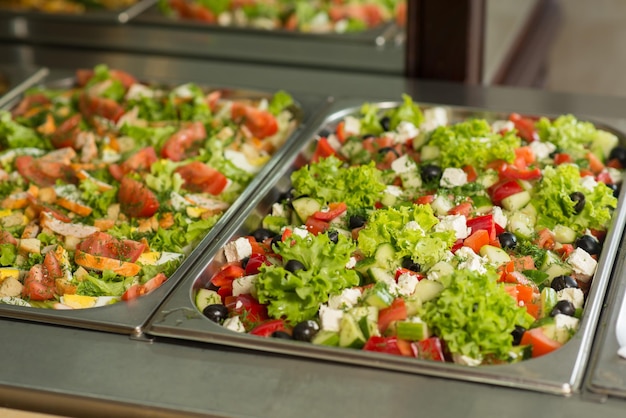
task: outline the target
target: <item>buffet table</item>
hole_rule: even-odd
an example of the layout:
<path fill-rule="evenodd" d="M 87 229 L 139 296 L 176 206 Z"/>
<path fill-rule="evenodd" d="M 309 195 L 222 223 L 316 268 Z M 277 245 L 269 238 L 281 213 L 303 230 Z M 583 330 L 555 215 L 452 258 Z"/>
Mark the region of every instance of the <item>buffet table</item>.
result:
<path fill-rule="evenodd" d="M 131 336 L 6 318 L 0 320 L 0 406 L 70 416 L 111 417 L 209 416 L 230 417 L 313 417 L 328 416 L 361 417 L 435 415 L 466 417 L 504 416 L 511 417 L 545 416 L 556 417 L 587 416 L 622 417 L 626 401 L 619 396 L 608 396 L 596 386 L 601 380 L 594 374 L 595 360 L 604 343 L 614 338 L 604 332 L 611 327 L 625 283 L 622 262 L 615 265 L 604 309 L 582 383 L 570 397 L 358 366 L 150 336 L 139 330 Z M 407 92 L 419 103 L 436 103 L 503 111 L 550 114 L 570 113 L 600 121 L 609 119 L 613 127 L 626 132 L 626 120 L 622 120 L 626 99 L 590 97 L 508 88 L 486 88 L 410 80 L 394 75 L 357 74 L 319 69 L 292 69 L 260 64 L 223 63 L 191 58 L 179 59 L 149 55 L 84 51 L 49 46 L 0 44 L 0 55 L 7 61 L 31 68 L 48 67 L 51 73 L 104 63 L 112 67 L 124 69 L 145 79 L 161 79 L 267 90 L 283 89 L 295 94 L 337 98 L 355 97 L 367 100 L 396 99 Z M 620 245 L 618 260 L 625 258 Z"/>

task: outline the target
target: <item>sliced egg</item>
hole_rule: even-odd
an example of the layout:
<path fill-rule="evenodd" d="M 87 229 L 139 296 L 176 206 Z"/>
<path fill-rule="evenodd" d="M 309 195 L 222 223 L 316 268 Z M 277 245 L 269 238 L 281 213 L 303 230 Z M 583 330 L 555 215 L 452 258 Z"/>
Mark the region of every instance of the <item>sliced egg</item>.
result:
<path fill-rule="evenodd" d="M 75 309 L 79 309 L 90 308 L 94 306 L 97 298 L 92 296 L 88 296 L 72 294 L 65 294 L 60 298 L 61 303 L 65 305 Z"/>

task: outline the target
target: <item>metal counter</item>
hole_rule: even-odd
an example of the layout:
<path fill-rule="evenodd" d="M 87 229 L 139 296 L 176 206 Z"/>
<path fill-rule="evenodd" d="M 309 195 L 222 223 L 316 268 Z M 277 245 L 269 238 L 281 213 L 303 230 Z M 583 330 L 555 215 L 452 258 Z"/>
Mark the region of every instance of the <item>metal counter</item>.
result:
<path fill-rule="evenodd" d="M 91 331 L 6 319 L 0 321 L 0 406 L 76 416 L 158 417 L 162 416 L 283 417 L 412 417 L 416 416 L 499 417 L 526 418 L 530 416 L 563 417 L 582 416 L 623 417 L 626 400 L 593 391 L 589 385 L 568 397 L 363 367 L 161 338 L 150 340 L 103 332 Z M 418 101 L 485 108 L 494 110 L 552 114 L 569 113 L 598 120 L 623 117 L 626 99 L 590 97 L 513 89 L 468 87 L 442 83 L 418 82 L 392 76 L 376 76 L 316 70 L 281 69 L 259 64 L 246 66 L 199 60 L 176 60 L 145 55 L 97 54 L 64 49 L 23 47 L 0 45 L 0 56 L 27 65 L 73 68 L 105 63 L 145 76 L 176 80 L 201 81 L 210 77 L 214 84 L 234 84 L 265 89 L 281 88 L 291 92 L 381 98 L 409 93 Z M 603 319 L 617 308 L 610 293 L 602 315 Z M 617 262 L 613 277 L 623 281 L 623 263 Z M 626 130 L 626 120 L 620 120 L 614 128 Z"/>

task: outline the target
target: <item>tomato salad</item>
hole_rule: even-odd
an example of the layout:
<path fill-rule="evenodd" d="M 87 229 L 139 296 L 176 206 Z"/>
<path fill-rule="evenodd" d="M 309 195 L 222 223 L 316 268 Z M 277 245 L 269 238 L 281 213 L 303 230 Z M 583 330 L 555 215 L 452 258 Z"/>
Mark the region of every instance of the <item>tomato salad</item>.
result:
<path fill-rule="evenodd" d="M 296 122 L 291 107 L 293 100 L 288 93 L 278 92 L 269 100 L 230 99 L 222 90 L 206 91 L 192 83 L 169 88 L 141 83 L 128 73 L 99 65 L 94 70 L 77 70 L 75 87 L 68 89 L 37 88 L 27 93 L 12 112 L 0 111 L 0 302 L 9 304 L 58 309 L 94 307 L 136 298 L 157 288 L 166 281 L 230 206 L 295 128 Z"/>
<path fill-rule="evenodd" d="M 405 95 L 403 103 L 393 108 L 380 108 L 376 104 L 364 103 L 359 114 L 346 116 L 330 129 L 320 131 L 311 163 L 291 173 L 292 188 L 275 203 L 256 231 L 228 242 L 223 250 L 226 262 L 211 278 L 207 286 L 194 291 L 196 307 L 208 318 L 231 330 L 271 338 L 282 338 L 329 346 L 350 348 L 473 366 L 510 363 L 547 354 L 565 344 L 577 330 L 605 236 L 614 211 L 626 161 L 626 150 L 615 135 L 567 114 L 555 119 L 524 117 L 514 113 L 504 120 L 469 119 L 451 124 L 446 108 L 421 108 Z"/>
<path fill-rule="evenodd" d="M 393 20 L 399 25 L 403 25 L 406 18 L 406 0 L 400 0 L 261 0 L 232 0 L 209 2 L 198 0 L 159 0 L 159 6 L 164 15 L 227 27 L 243 27 L 267 30 L 283 29 L 308 33 L 355 33 L 377 27 Z"/>

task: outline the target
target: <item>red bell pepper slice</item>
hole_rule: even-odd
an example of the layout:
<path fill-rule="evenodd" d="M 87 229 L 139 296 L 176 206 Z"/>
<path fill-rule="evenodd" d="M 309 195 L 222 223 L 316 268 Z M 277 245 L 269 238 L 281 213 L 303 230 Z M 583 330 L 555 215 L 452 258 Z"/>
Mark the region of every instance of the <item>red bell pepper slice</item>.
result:
<path fill-rule="evenodd" d="M 269 265 L 271 264 L 268 260 L 266 256 L 262 254 L 252 254 L 249 259 L 246 265 L 245 271 L 246 275 L 251 275 L 258 274 L 261 266 L 265 265 Z"/>
<path fill-rule="evenodd" d="M 520 343 L 522 345 L 532 345 L 532 357 L 535 358 L 549 353 L 561 347 L 562 344 L 547 337 L 543 332 L 542 327 L 525 330 Z"/>
<path fill-rule="evenodd" d="M 489 240 L 490 241 L 496 240 L 496 225 L 492 214 L 488 214 L 472 218 L 467 220 L 466 225 L 471 228 L 472 232 L 473 233 L 479 230 L 484 230 L 488 232 Z"/>
<path fill-rule="evenodd" d="M 517 130 L 520 137 L 528 142 L 538 141 L 540 139 L 538 134 L 535 128 L 535 123 L 532 119 L 523 117 L 516 113 L 512 113 L 509 117 L 509 119 L 515 126 Z"/>
<path fill-rule="evenodd" d="M 282 319 L 275 319 L 273 320 L 269 320 L 262 323 L 253 328 L 250 332 L 250 334 L 265 337 L 270 337 L 273 333 L 277 331 L 288 332 L 285 323 Z"/>
<path fill-rule="evenodd" d="M 427 205 L 432 203 L 435 199 L 435 195 L 423 195 L 425 196 L 421 196 L 415 199 L 414 203 L 420 205 Z"/>
<path fill-rule="evenodd" d="M 431 337 L 421 341 L 412 343 L 416 346 L 418 354 L 418 358 L 436 361 L 445 362 L 445 356 L 443 350 L 443 345 L 441 339 L 437 337 Z"/>
<path fill-rule="evenodd" d="M 318 220 L 327 221 L 334 219 L 342 214 L 347 211 L 347 206 L 345 202 L 341 202 L 337 203 L 329 203 L 329 211 L 318 211 L 313 214 L 312 217 Z"/>
<path fill-rule="evenodd" d="M 529 169 L 522 169 L 513 165 L 505 165 L 499 172 L 501 178 L 509 179 L 530 180 L 535 180 L 541 178 L 542 176 L 541 170 L 539 168 Z"/>
<path fill-rule="evenodd" d="M 524 190 L 520 184 L 516 180 L 512 179 L 504 179 L 492 186 L 488 189 L 492 202 L 497 205 L 500 205 L 503 199 L 514 194 L 521 192 Z"/>
<path fill-rule="evenodd" d="M 246 274 L 244 269 L 240 265 L 236 264 L 226 264 L 217 272 L 213 276 L 210 281 L 214 285 L 220 287 L 229 284 L 231 284 L 234 279 L 245 276 Z"/>
<path fill-rule="evenodd" d="M 242 294 L 235 297 L 233 296 L 227 298 L 226 305 L 230 311 L 237 315 L 245 315 L 246 322 L 253 323 L 259 323 L 268 319 L 267 307 L 259 302 L 250 295 L 246 294 Z"/>
<path fill-rule="evenodd" d="M 363 350 L 404 356 L 416 357 L 417 353 L 410 342 L 395 337 L 371 336 L 363 347 Z"/>
<path fill-rule="evenodd" d="M 569 163 L 573 162 L 573 161 L 572 157 L 568 154 L 564 153 L 559 153 L 555 154 L 553 159 L 555 165 L 560 165 L 565 163 Z"/>
<path fill-rule="evenodd" d="M 307 220 L 305 224 L 306 229 L 312 234 L 317 236 L 317 235 L 326 231 L 329 229 L 330 225 L 328 222 L 316 219 L 311 215 Z"/>
<path fill-rule="evenodd" d="M 477 255 L 480 251 L 480 250 L 484 245 L 488 245 L 490 241 L 489 236 L 489 232 L 483 229 L 478 229 L 465 239 L 463 243 L 463 246 L 471 248 Z"/>
<path fill-rule="evenodd" d="M 326 138 L 323 137 L 318 139 L 315 151 L 312 157 L 312 162 L 317 162 L 321 159 L 336 155 L 336 151 L 334 149 L 330 144 Z"/>
<path fill-rule="evenodd" d="M 473 208 L 473 206 L 471 202 L 463 202 L 449 210 L 448 213 L 450 215 L 462 215 L 468 218 Z"/>

